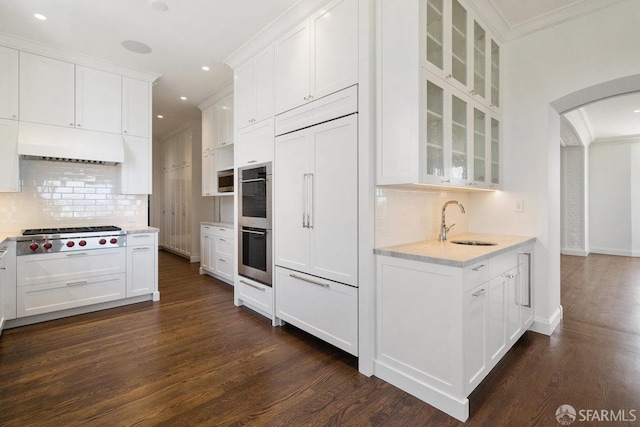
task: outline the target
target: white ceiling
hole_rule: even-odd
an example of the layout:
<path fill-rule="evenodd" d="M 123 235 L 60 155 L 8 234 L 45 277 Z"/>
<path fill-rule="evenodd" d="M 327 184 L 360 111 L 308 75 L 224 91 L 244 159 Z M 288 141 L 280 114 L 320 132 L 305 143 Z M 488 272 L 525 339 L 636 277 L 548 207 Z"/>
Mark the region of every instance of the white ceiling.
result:
<path fill-rule="evenodd" d="M 135 69 L 161 74 L 153 93 L 154 137 L 161 138 L 190 120 L 200 120 L 200 111 L 197 106 L 232 80 L 232 70 L 221 62 L 299 0 L 161 0 L 169 7 L 165 13 L 151 7 L 152 0 L 0 0 L 0 31 L 21 38 L 92 56 Z M 487 6 L 495 8 L 506 29 L 516 35 L 532 31 L 624 0 L 483 0 Z M 153 50 L 150 54 L 137 54 L 124 49 L 120 43 L 125 40 L 135 40 L 149 45 Z M 602 109 L 587 110 L 589 117 L 596 121 Z M 47 16 L 47 21 L 39 21 L 33 17 L 34 12 Z M 609 118 L 622 116 L 606 110 Z M 200 68 L 205 65 L 212 68 L 207 73 Z M 162 120 L 155 118 L 159 114 L 165 116 Z M 179 100 L 181 96 L 187 97 L 186 101 Z"/>

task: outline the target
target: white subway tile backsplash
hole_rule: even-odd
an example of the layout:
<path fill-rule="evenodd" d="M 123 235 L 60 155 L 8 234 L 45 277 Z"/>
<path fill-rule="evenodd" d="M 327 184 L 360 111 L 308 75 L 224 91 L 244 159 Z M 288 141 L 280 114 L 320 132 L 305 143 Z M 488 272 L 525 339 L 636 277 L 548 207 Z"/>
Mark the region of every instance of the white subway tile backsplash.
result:
<path fill-rule="evenodd" d="M 98 165 L 82 165 L 71 163 L 25 160 L 20 160 L 22 184 L 22 193 L 0 193 L 0 232 L 12 232 L 27 228 L 74 226 L 79 225 L 115 225 L 119 226 L 146 225 L 147 211 L 147 197 L 143 195 L 124 195 L 117 193 L 120 186 L 120 176 L 118 167 Z M 133 217 L 137 221 L 128 221 Z"/>
<path fill-rule="evenodd" d="M 468 194 L 462 192 L 428 191 L 409 189 L 397 189 L 378 187 L 376 191 L 376 220 L 375 243 L 376 247 L 384 247 L 424 240 L 437 239 L 439 232 L 442 205 L 449 200 L 457 200 L 464 205 L 468 200 Z M 455 227 L 450 232 L 450 236 L 468 231 L 468 221 L 467 216 L 462 214 L 457 207 L 451 206 L 446 209 L 447 225 L 455 223 Z"/>

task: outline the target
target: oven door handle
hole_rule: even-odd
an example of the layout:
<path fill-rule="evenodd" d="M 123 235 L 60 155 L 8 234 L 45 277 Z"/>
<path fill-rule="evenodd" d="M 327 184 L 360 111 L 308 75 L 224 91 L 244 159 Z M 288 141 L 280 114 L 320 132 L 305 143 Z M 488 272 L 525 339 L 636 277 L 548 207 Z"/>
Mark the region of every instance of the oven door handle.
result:
<path fill-rule="evenodd" d="M 240 183 L 244 183 L 261 182 L 266 181 L 266 178 L 255 178 L 257 179 L 240 180 Z"/>
<path fill-rule="evenodd" d="M 266 235 L 266 231 L 262 232 L 257 231 L 249 230 L 242 229 L 241 232 L 243 233 L 247 233 L 261 235 Z"/>

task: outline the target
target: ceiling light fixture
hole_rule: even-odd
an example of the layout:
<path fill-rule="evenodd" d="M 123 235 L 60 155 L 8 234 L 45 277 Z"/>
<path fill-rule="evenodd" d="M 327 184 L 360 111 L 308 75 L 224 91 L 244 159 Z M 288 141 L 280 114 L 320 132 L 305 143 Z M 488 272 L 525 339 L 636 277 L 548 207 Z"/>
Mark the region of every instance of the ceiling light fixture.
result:
<path fill-rule="evenodd" d="M 34 14 L 34 17 L 38 19 L 43 21 L 48 19 L 47 18 L 47 17 L 39 13 L 35 13 L 37 14 Z"/>
<path fill-rule="evenodd" d="M 187 100 L 187 97 L 183 96 L 181 96 L 180 99 L 184 101 L 185 100 Z"/>
<path fill-rule="evenodd" d="M 124 40 L 121 44 L 124 48 L 132 52 L 142 54 L 147 54 L 152 52 L 152 48 L 143 43 L 137 41 L 131 40 Z"/>
<path fill-rule="evenodd" d="M 158 115 L 156 116 L 158 119 L 162 119 L 163 117 L 163 115 Z"/>
<path fill-rule="evenodd" d="M 149 0 L 149 5 L 156 10 L 163 12 L 168 10 L 168 5 L 162 1 L 160 0 Z"/>
<path fill-rule="evenodd" d="M 634 109 L 634 113 L 640 113 L 640 109 L 636 109 L 635 111 Z"/>
<path fill-rule="evenodd" d="M 210 67 L 206 66 L 202 66 L 202 70 L 207 71 L 211 70 L 210 69 Z"/>

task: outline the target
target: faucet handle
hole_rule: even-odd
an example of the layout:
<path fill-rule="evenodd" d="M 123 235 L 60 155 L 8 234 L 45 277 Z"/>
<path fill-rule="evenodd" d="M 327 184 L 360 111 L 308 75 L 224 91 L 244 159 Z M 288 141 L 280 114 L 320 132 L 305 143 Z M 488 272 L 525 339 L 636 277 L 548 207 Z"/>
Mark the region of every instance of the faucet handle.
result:
<path fill-rule="evenodd" d="M 449 227 L 445 227 L 447 232 L 455 226 L 455 222 L 453 225 L 452 223 Z"/>

